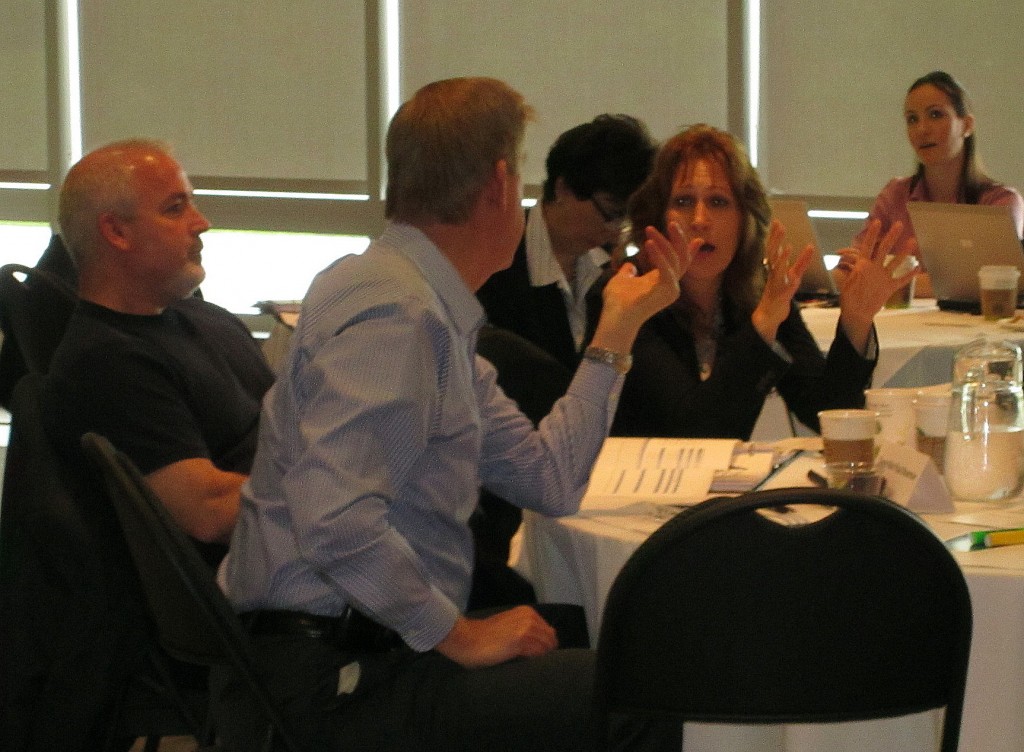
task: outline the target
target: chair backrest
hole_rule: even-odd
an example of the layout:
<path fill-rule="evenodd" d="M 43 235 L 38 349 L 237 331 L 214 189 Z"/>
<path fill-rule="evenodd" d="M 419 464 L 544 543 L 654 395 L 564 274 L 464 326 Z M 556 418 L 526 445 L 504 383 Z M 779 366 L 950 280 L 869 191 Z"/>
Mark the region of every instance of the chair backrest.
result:
<path fill-rule="evenodd" d="M 20 556 L 30 548 L 44 552 L 45 565 L 61 582 L 71 586 L 101 579 L 101 570 L 93 545 L 94 531 L 73 498 L 72 481 L 68 472 L 57 460 L 43 429 L 39 405 L 41 374 L 31 372 L 20 379 L 13 392 L 11 406 L 11 430 L 7 451 L 0 508 L 0 580 L 13 576 Z M 51 557 L 47 554 L 58 551 L 62 555 Z"/>
<path fill-rule="evenodd" d="M 51 358 L 63 335 L 76 303 L 77 294 L 67 283 L 46 271 L 17 264 L 8 264 L 0 268 L 0 330 L 17 345 L 28 371 L 39 373 L 47 372 Z"/>
<path fill-rule="evenodd" d="M 103 599 L 91 584 L 102 580 L 100 563 L 88 545 L 92 535 L 55 467 L 50 449 L 43 436 L 38 411 L 38 377 L 30 374 L 16 384 L 11 402 L 12 422 L 0 502 L 0 615 L 0 749 L 59 748 L 59 737 L 68 740 L 67 750 L 100 748 L 103 737 L 93 729 L 106 721 L 114 704 L 110 684 L 104 680 L 105 661 L 93 650 Z M 90 673 L 89 687 L 82 682 L 80 702 L 68 706 L 59 724 L 54 724 L 53 709 L 75 691 L 74 676 Z M 69 621 L 69 613 L 75 613 L 75 621 Z"/>
<path fill-rule="evenodd" d="M 55 452 L 44 432 L 40 412 L 41 374 L 28 373 L 14 387 L 11 404 L 12 422 L 0 507 L 0 697 L 0 749 L 38 749 L 97 750 L 113 745 L 115 735 L 156 737 L 165 734 L 201 733 L 206 693 L 164 683 L 153 671 L 163 665 L 149 634 L 138 580 L 113 511 L 95 504 L 96 498 Z"/>
<path fill-rule="evenodd" d="M 181 660 L 204 665 L 227 665 L 243 681 L 279 739 L 289 751 L 299 749 L 256 670 L 254 645 L 214 579 L 212 572 L 129 458 L 114 448 L 106 438 L 94 433 L 87 433 L 82 438 L 83 449 L 102 474 L 109 498 L 120 522 L 143 587 L 150 615 L 161 644 L 167 652 Z"/>
<path fill-rule="evenodd" d="M 536 425 L 550 412 L 553 404 L 567 391 L 573 372 L 538 345 L 507 329 L 486 325 L 480 329 L 477 342 L 477 353 L 493 364 L 498 373 L 498 383 L 502 389 Z"/>
<path fill-rule="evenodd" d="M 685 720 L 742 723 L 827 722 L 892 717 L 945 706 L 943 751 L 957 749 L 972 629 L 971 603 L 963 574 L 941 541 L 913 513 L 884 499 L 839 491 L 815 489 L 780 489 L 706 501 L 676 515 L 637 549 L 617 577 L 608 596 L 598 642 L 595 695 L 601 719 L 609 712 L 669 716 Z M 835 507 L 835 511 L 815 523 L 783 525 L 758 511 L 783 505 L 798 511 L 803 503 Z"/>

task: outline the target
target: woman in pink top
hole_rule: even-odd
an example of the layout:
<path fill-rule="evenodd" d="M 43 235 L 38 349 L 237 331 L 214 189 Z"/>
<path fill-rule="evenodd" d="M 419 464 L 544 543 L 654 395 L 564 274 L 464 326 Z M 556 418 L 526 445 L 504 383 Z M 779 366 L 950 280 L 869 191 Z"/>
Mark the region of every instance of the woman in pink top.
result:
<path fill-rule="evenodd" d="M 917 157 L 917 170 L 912 176 L 893 179 L 885 186 L 876 199 L 865 227 L 853 242 L 858 248 L 872 220 L 880 220 L 882 233 L 896 222 L 902 222 L 904 230 L 898 245 L 914 235 L 907 207 L 909 201 L 999 205 L 1008 206 L 1020 238 L 1024 234 L 1024 201 L 1017 191 L 994 181 L 984 172 L 976 151 L 975 120 L 964 88 L 950 75 L 941 71 L 934 71 L 916 80 L 910 87 L 905 100 L 904 113 L 908 139 Z M 932 297 L 929 275 L 923 274 L 917 278 L 917 296 Z"/>

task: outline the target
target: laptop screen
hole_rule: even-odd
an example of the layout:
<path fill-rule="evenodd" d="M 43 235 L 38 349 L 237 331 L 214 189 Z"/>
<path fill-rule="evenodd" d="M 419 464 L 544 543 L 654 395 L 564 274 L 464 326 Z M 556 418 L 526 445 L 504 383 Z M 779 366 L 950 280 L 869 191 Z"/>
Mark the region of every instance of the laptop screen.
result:
<path fill-rule="evenodd" d="M 820 242 L 808 215 L 808 207 L 806 201 L 795 199 L 770 199 L 773 219 L 778 219 L 786 229 L 785 241 L 796 253 L 811 243 L 815 248 L 815 254 L 802 279 L 798 293 L 798 297 L 829 297 L 839 295 L 834 280 L 825 265 Z"/>
<path fill-rule="evenodd" d="M 962 302 L 972 309 L 979 301 L 978 269 L 985 265 L 1013 265 L 1024 271 L 1024 255 L 1008 207 L 998 206 L 953 204 L 926 202 L 910 202 L 907 206 L 925 267 L 930 276 L 935 295 L 940 304 Z"/>

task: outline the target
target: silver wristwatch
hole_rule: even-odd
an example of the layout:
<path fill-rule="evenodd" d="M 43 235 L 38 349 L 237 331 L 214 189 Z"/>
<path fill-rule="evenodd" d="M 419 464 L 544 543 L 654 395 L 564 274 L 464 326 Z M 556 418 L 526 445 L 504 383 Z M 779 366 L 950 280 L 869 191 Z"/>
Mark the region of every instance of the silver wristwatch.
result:
<path fill-rule="evenodd" d="M 609 349 L 595 346 L 588 346 L 584 352 L 584 358 L 607 364 L 613 367 L 619 373 L 624 375 L 630 370 L 633 360 L 632 355 L 628 353 L 623 354 Z"/>

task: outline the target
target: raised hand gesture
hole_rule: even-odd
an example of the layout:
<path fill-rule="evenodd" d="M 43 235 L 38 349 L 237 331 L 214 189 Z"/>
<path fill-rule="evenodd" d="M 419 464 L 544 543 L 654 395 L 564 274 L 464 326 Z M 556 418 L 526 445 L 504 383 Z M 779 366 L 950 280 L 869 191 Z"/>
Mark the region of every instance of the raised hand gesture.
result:
<path fill-rule="evenodd" d="M 812 245 L 807 245 L 791 262 L 792 248 L 785 242 L 785 227 L 777 220 L 773 220 L 770 228 L 765 257 L 768 272 L 765 287 L 760 301 L 751 316 L 754 327 L 765 341 L 770 344 L 775 340 L 778 328 L 789 314 L 793 297 L 798 289 L 803 275 L 816 251 Z"/>
<path fill-rule="evenodd" d="M 840 261 L 834 273 L 840 292 L 840 322 L 850 342 L 860 353 L 865 351 L 874 317 L 893 293 L 907 285 L 920 271 L 916 268 L 894 277 L 892 271 L 900 269 L 908 257 L 915 255 L 916 241 L 912 238 L 905 241 L 900 248 L 894 248 L 903 228 L 902 222 L 895 222 L 886 234 L 881 237 L 881 222 L 875 219 L 870 224 L 860 243 L 840 251 Z"/>

